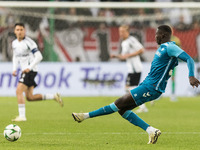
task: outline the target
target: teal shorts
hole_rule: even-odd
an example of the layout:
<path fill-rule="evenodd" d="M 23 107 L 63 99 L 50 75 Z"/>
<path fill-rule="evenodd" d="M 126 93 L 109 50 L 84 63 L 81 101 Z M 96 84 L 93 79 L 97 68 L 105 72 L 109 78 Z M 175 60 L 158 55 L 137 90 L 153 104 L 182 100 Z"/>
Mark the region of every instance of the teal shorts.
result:
<path fill-rule="evenodd" d="M 149 101 L 155 100 L 156 99 L 160 97 L 162 93 L 158 91 L 156 91 L 154 87 L 149 85 L 144 84 L 140 84 L 139 86 L 131 90 L 130 91 L 131 94 L 137 106 L 138 106 Z"/>

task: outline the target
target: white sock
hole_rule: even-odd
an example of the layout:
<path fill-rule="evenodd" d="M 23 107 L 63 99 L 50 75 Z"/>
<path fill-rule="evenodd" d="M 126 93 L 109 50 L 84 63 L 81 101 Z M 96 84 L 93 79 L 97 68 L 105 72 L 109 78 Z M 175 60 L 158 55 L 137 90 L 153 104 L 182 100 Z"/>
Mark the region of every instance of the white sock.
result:
<path fill-rule="evenodd" d="M 55 98 L 54 94 L 44 94 L 43 96 L 42 94 L 42 99 L 45 100 L 54 100 Z"/>
<path fill-rule="evenodd" d="M 83 113 L 84 115 L 84 119 L 90 118 L 89 117 L 89 113 Z"/>
<path fill-rule="evenodd" d="M 18 104 L 18 107 L 19 117 L 23 117 L 24 119 L 25 115 L 25 104 Z"/>
<path fill-rule="evenodd" d="M 151 133 L 156 129 L 151 126 L 149 126 L 146 130 L 146 131 L 149 135 Z"/>

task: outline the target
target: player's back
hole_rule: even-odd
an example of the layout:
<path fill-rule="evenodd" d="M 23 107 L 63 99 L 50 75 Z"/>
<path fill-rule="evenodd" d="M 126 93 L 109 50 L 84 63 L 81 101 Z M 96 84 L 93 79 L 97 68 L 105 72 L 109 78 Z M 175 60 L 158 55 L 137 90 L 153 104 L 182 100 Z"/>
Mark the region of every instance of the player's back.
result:
<path fill-rule="evenodd" d="M 165 90 L 167 83 L 168 79 L 171 77 L 174 67 L 178 65 L 178 61 L 177 57 L 173 56 L 171 56 L 172 51 L 176 52 L 176 49 L 180 49 L 179 47 L 175 45 L 175 42 L 168 42 L 161 44 L 161 45 L 156 52 L 154 58 L 152 62 L 150 71 L 148 75 L 145 79 L 142 84 L 149 84 L 153 86 L 157 90 L 161 92 L 165 92 Z"/>

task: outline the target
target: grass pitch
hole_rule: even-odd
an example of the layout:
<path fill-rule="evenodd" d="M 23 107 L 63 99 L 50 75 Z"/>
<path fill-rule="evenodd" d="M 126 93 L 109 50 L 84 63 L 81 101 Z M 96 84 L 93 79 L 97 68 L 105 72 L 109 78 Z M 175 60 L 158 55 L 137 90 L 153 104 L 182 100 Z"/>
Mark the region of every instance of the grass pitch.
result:
<path fill-rule="evenodd" d="M 10 121 L 18 114 L 17 105 L 17 101 L 15 97 L 1 97 L 0 100 L 0 150 L 200 150 L 199 140 L 200 142 L 200 97 L 188 98 L 179 98 L 178 102 L 170 102 L 168 98 L 162 98 L 156 101 L 154 107 L 147 103 L 149 109 L 148 113 L 139 114 L 139 116 L 152 126 L 160 129 L 162 133 L 158 140 L 157 144 L 153 145 L 147 145 L 148 139 L 147 133 L 131 124 L 117 113 L 105 116 L 89 119 L 81 123 L 78 123 L 74 121 L 71 115 L 72 112 L 86 112 L 97 109 L 113 102 L 117 97 L 83 97 L 63 98 L 65 104 L 63 108 L 53 101 L 31 102 L 26 102 L 26 106 L 27 122 L 20 122 L 16 123 L 22 130 L 22 136 L 17 142 L 8 142 L 3 136 L 3 129 L 9 124 L 14 123 Z"/>

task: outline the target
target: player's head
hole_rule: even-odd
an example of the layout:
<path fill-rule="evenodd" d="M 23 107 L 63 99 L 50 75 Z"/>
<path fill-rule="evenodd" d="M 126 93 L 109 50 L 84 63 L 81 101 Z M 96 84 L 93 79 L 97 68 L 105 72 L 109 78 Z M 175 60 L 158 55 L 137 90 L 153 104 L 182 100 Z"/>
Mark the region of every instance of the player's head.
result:
<path fill-rule="evenodd" d="M 18 40 L 20 40 L 24 39 L 25 35 L 25 27 L 23 23 L 16 23 L 15 25 L 14 32 Z"/>
<path fill-rule="evenodd" d="M 166 42 L 169 42 L 171 38 L 172 32 L 172 30 L 170 26 L 166 25 L 160 25 L 157 29 L 155 39 L 156 37 L 156 41 L 159 45 Z"/>
<path fill-rule="evenodd" d="M 119 28 L 119 34 L 120 38 L 124 39 L 128 38 L 129 34 L 129 26 L 127 25 L 121 25 Z"/>

